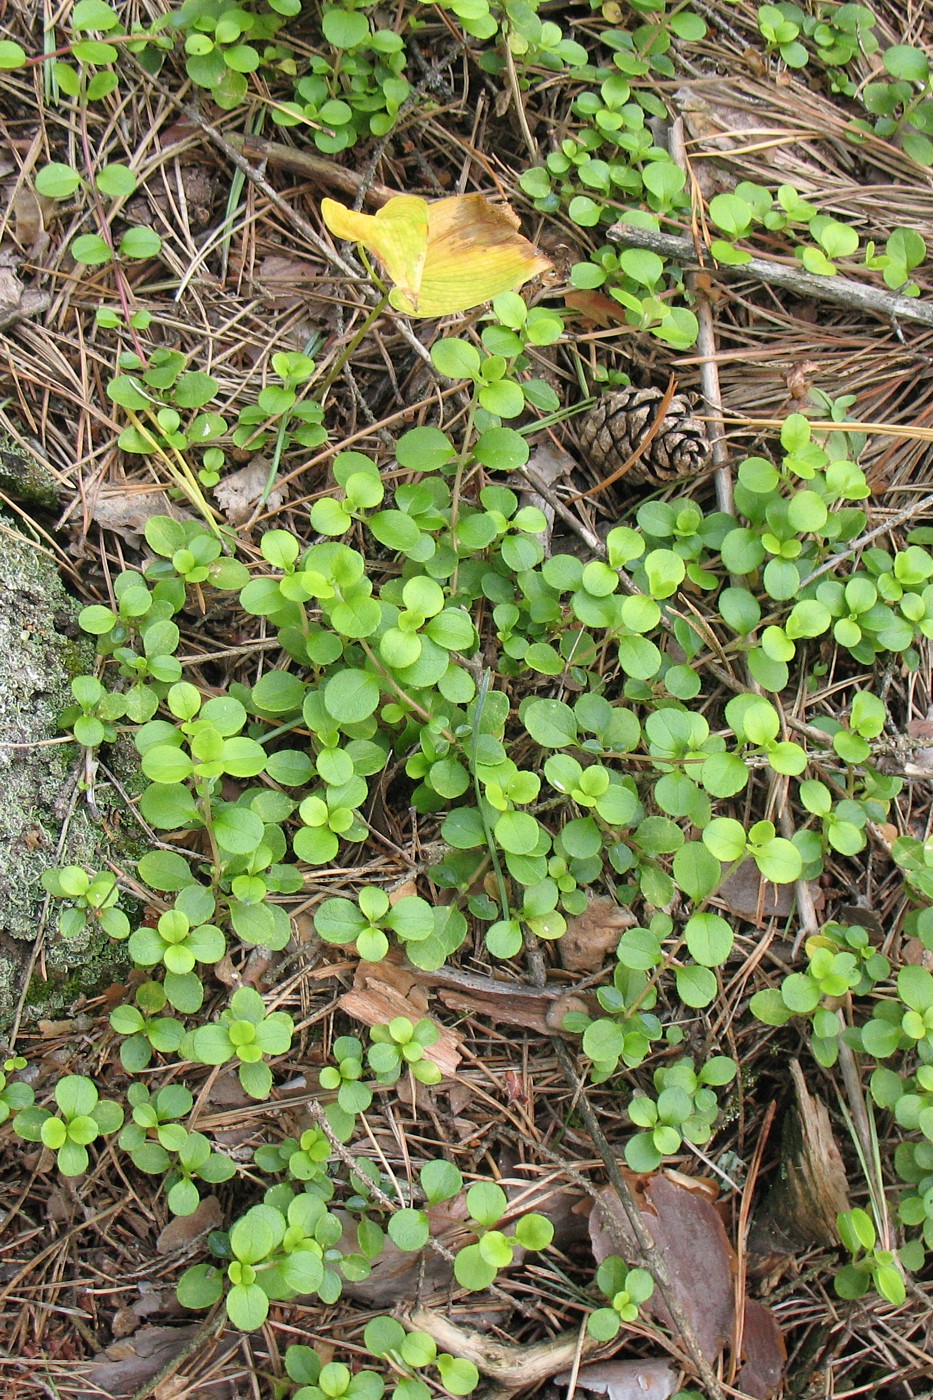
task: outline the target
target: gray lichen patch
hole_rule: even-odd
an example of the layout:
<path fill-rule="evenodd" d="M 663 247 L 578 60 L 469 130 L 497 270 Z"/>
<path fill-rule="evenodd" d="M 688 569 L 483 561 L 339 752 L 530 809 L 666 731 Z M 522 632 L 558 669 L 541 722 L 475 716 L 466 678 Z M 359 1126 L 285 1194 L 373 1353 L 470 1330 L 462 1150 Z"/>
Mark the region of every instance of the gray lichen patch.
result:
<path fill-rule="evenodd" d="M 80 785 L 81 752 L 76 745 L 46 742 L 61 737 L 58 718 L 71 700 L 70 679 L 79 672 L 93 670 L 93 648 L 88 641 L 72 639 L 78 607 L 64 589 L 52 559 L 17 532 L 12 522 L 0 520 L 0 871 L 0 1027 L 12 1018 L 39 930 L 45 893 L 40 880 L 43 870 L 54 864 L 73 864 L 102 869 L 107 841 L 99 817 L 92 813 Z M 68 943 L 59 936 L 54 900 L 44 934 L 42 953 L 30 983 L 27 1015 L 57 1010 L 99 982 L 106 963 L 115 961 L 107 942 L 96 936 Z"/>

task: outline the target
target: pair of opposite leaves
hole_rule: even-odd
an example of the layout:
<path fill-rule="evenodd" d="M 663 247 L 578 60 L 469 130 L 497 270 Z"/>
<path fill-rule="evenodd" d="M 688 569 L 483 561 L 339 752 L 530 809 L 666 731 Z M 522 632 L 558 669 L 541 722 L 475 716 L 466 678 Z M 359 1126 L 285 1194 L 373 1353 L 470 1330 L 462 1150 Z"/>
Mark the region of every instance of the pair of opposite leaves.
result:
<path fill-rule="evenodd" d="M 321 210 L 326 225 L 335 236 L 359 243 L 377 258 L 393 286 L 388 297 L 393 308 L 415 317 L 436 317 L 469 310 L 506 291 L 515 291 L 535 276 L 549 269 L 552 263 L 518 232 L 519 219 L 507 205 L 496 205 L 476 193 L 428 202 L 417 196 L 400 195 L 390 198 L 374 216 L 356 212 L 329 198 L 322 199 Z"/>

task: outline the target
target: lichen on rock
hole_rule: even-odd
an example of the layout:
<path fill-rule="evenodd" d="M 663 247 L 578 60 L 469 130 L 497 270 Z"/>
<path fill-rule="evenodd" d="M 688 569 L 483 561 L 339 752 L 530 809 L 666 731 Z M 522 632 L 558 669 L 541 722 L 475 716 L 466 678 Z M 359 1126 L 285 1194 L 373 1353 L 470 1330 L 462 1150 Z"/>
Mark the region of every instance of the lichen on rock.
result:
<path fill-rule="evenodd" d="M 0 1027 L 8 1023 L 16 1010 L 37 936 L 43 938 L 42 957 L 37 960 L 25 1009 L 27 1016 L 57 1010 L 98 985 L 105 967 L 115 961 L 109 941 L 93 932 L 75 941 L 60 938 L 54 901 L 42 930 L 41 917 L 45 894 L 41 881 L 42 872 L 52 865 L 77 864 L 92 870 L 104 866 L 105 831 L 81 792 L 81 752 L 76 745 L 47 742 L 61 737 L 58 717 L 72 699 L 69 682 L 78 672 L 94 670 L 91 642 L 76 637 L 78 606 L 66 591 L 49 554 L 17 531 L 14 523 L 0 520 Z"/>

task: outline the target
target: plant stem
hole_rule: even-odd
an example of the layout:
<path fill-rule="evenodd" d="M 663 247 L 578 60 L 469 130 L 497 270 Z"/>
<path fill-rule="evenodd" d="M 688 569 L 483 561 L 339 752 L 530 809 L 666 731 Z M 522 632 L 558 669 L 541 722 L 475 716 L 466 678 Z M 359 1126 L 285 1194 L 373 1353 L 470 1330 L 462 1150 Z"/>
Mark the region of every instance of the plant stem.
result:
<path fill-rule="evenodd" d="M 478 807 L 491 860 L 496 875 L 503 919 L 507 919 L 509 912 L 508 892 L 494 839 L 487 818 L 484 803 L 484 799 L 476 769 L 476 762 L 480 723 L 491 681 L 492 671 L 487 668 L 481 678 L 476 700 L 472 730 L 470 767 Z"/>
<path fill-rule="evenodd" d="M 381 298 L 368 313 L 361 324 L 335 362 L 320 387 L 314 386 L 318 396 L 322 401 L 342 371 L 357 347 L 382 314 L 388 304 L 388 293 L 384 292 Z"/>

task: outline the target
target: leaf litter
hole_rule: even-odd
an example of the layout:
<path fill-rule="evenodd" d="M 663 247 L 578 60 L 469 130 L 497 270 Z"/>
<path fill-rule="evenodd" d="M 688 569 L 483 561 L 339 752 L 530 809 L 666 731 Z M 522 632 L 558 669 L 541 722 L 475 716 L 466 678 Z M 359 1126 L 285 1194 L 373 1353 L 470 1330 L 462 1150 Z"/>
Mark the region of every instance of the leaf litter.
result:
<path fill-rule="evenodd" d="M 639 1257 L 591 1139 L 573 1116 L 551 1040 L 576 996 L 591 1010 L 593 990 L 576 986 L 610 961 L 627 914 L 613 904 L 577 917 L 546 988 L 504 978 L 481 962 L 460 968 L 456 986 L 437 974 L 359 967 L 346 991 L 347 964 L 277 969 L 281 1001 L 328 1036 L 351 1018 L 358 1025 L 443 1008 L 443 1092 L 408 1105 L 384 1095 L 372 1111 L 380 1148 L 403 1180 L 412 1157 L 446 1150 L 477 1170 L 551 1172 L 556 1143 L 565 1180 L 599 1193 L 589 1219 L 596 1259 L 616 1250 L 621 1235 L 632 1263 Z M 276 1350 L 259 1338 L 245 1363 L 231 1356 L 240 1340 L 204 1352 L 201 1372 L 180 1355 L 197 1330 L 181 1323 L 142 1327 L 102 1351 L 114 1319 L 138 1304 L 158 1247 L 185 1252 L 217 1220 L 214 1196 L 191 1218 L 169 1220 L 150 1179 L 98 1176 L 81 1185 L 85 1205 L 51 1199 L 50 1177 L 7 1151 L 3 1164 L 19 1212 L 0 1248 L 1 1323 L 7 1345 L 0 1369 L 11 1400 L 48 1394 L 53 1382 L 63 1397 L 134 1394 L 175 1358 L 184 1366 L 151 1391 L 155 1399 L 256 1394 L 259 1376 L 282 1375 Z M 788 1282 L 777 1284 L 775 1307 L 744 1297 L 738 1330 L 730 1206 L 664 1172 L 631 1182 L 642 1219 L 664 1260 L 677 1298 L 709 1359 L 731 1365 L 737 1389 L 762 1400 L 780 1388 L 786 1364 L 781 1330 L 813 1338 L 828 1310 L 820 1286 L 793 1280 L 798 1254 L 830 1244 L 833 1212 L 848 1199 L 845 1166 L 829 1111 L 794 1069 L 794 1101 L 783 1066 L 767 1064 L 767 1037 L 741 1023 L 739 985 L 714 1033 L 731 1023 L 744 1069 L 761 1067 L 762 1085 L 706 1150 L 730 1170 L 751 1157 L 769 1095 L 783 1100 L 797 1198 L 812 1211 L 789 1213 L 797 1229 Z M 91 331 L 99 288 L 73 286 L 54 212 L 22 188 L 9 211 L 19 251 L 5 249 L 0 311 L 10 334 L 1 353 L 5 390 L 80 503 L 98 532 L 85 548 L 105 575 L 136 555 L 147 518 L 175 511 L 170 487 L 116 452 L 107 405 L 92 388 L 103 371 Z M 856 393 L 863 416 L 909 430 L 903 437 L 873 436 L 867 447 L 882 516 L 929 481 L 929 449 L 908 429 L 933 417 L 930 336 L 914 327 L 882 325 L 767 298 L 763 306 L 727 289 L 717 311 L 725 411 L 753 437 L 756 421 L 812 394 Z M 879 153 L 874 185 L 857 179 L 861 150 L 830 97 L 786 71 L 780 83 L 731 75 L 737 57 L 726 29 L 741 8 L 713 5 L 709 46 L 717 77 L 693 80 L 677 95 L 692 147 L 692 168 L 711 191 L 784 178 L 882 239 L 891 219 L 929 230 L 932 196 L 892 144 Z M 591 1340 L 579 1345 L 580 1295 L 567 1287 L 592 1277 L 592 1255 L 568 1225 L 558 1270 L 523 1268 L 516 1280 L 541 1306 L 534 1323 L 487 1297 L 471 1301 L 472 1328 L 418 1305 L 421 1286 L 442 1296 L 446 1275 L 435 1255 L 421 1265 L 388 1249 L 377 1262 L 367 1307 L 402 1307 L 411 1321 L 508 1390 L 523 1391 L 556 1378 L 588 1386 L 617 1400 L 661 1400 L 683 1379 L 678 1339 L 657 1295 L 647 1309 L 662 1332 L 641 1326 L 618 1345 L 639 1355 L 591 1363 Z M 342 335 L 337 268 L 308 253 L 270 202 L 251 208 L 231 246 L 226 280 L 218 261 L 175 303 L 157 287 L 142 293 L 165 318 L 167 339 L 199 352 L 206 345 L 230 399 L 254 392 L 274 346 L 301 349 L 311 329 Z M 528 156 L 477 109 L 466 124 L 407 123 L 404 146 L 379 152 L 383 192 L 418 185 L 428 170 L 441 189 L 487 153 L 521 171 Z M 191 275 L 203 267 L 201 231 L 222 228 L 230 166 L 216 182 L 214 152 L 194 124 L 172 134 L 188 144 L 180 182 L 167 177 L 175 158 L 162 150 L 161 212 L 184 206 L 180 235 Z M 358 388 L 339 403 L 340 436 L 391 431 L 399 404 L 411 415 L 401 333 L 388 326 L 353 361 Z M 858 1393 L 882 1375 L 923 1370 L 927 1305 L 916 1299 L 920 1321 L 857 1315 L 858 1338 L 825 1384 Z M 91 1030 L 108 1009 L 92 998 L 67 1020 L 49 1020 L 29 1048 L 53 1068 L 83 1068 Z M 718 892 L 724 908 L 743 921 L 749 961 L 763 921 L 788 917 L 783 891 L 757 880 L 747 865 Z M 275 522 L 305 521 L 303 494 L 322 490 L 325 472 L 304 453 L 288 460 L 268 509 Z M 356 1313 L 300 1307 L 280 1313 L 289 1337 L 315 1332 L 325 1350 L 359 1338 Z M 287 1095 L 263 1110 L 205 1097 L 206 1127 L 228 1107 L 245 1142 L 260 1118 L 275 1131 L 295 1121 L 296 1105 Z M 600 326 L 619 331 L 611 299 L 578 291 L 567 298 L 582 312 L 584 354 L 599 346 Z M 106 136 L 142 159 L 158 123 L 147 98 Z M 196 651 L 228 653 L 242 618 L 191 624 Z M 899 894 L 881 855 L 868 884 L 882 927 Z M 626 1134 L 614 1088 L 591 1092 L 619 1152 Z M 309 1035 L 288 1068 L 297 1080 L 314 1084 L 324 1051 Z M 229 510 L 233 520 L 256 507 L 259 470 L 253 461 Z M 595 541 L 625 496 L 587 505 L 582 524 Z M 634 348 L 649 359 L 659 354 L 625 327 L 610 355 L 623 368 Z M 524 98 L 543 124 L 551 120 L 554 77 Z M 541 479 L 547 509 L 563 504 L 564 461 Z M 24 148 L 16 88 L 3 113 L 17 157 Z M 456 1236 L 464 1204 L 462 1198 L 436 1210 L 438 1227 Z M 363 878 L 394 880 L 400 863 L 383 854 Z M 360 172 L 342 167 L 331 189 L 363 193 Z M 34 295 L 20 259 L 23 252 L 44 264 Z M 698 369 L 688 354 L 677 365 L 683 384 L 695 388 Z M 223 656 L 196 677 L 209 685 L 231 658 Z M 927 750 L 915 750 L 916 778 L 928 780 Z M 96 1370 L 76 1381 L 74 1360 L 90 1357 Z M 906 734 L 923 744 L 926 721 L 909 721 Z M 466 163 L 461 171 L 447 156 L 452 135 Z M 776 1151 L 768 1166 L 772 1179 L 788 1165 Z M 360 874 L 351 869 L 332 877 L 335 890 Z M 712 1029 L 699 1017 L 688 1033 L 700 1039 Z M 705 1168 L 686 1152 L 681 1163 L 688 1173 Z M 837 1328 L 842 1349 L 852 1324 L 843 1318 Z M 822 1254 L 824 1280 L 836 1261 Z M 742 1354 L 729 1354 L 740 1329 Z M 274 189 L 295 189 L 279 174 Z M 422 855 L 413 844 L 405 868 Z"/>

